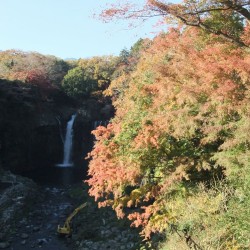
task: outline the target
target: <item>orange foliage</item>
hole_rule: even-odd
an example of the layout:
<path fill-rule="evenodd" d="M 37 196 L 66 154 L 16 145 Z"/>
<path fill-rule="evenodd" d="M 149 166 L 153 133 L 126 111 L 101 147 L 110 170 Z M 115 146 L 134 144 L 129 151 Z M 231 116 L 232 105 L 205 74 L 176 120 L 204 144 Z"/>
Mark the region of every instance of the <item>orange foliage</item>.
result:
<path fill-rule="evenodd" d="M 216 171 L 213 157 L 219 148 L 223 149 L 224 145 L 232 144 L 233 135 L 237 129 L 236 122 L 242 118 L 249 107 L 250 55 L 247 50 L 225 41 L 214 40 L 212 35 L 208 37 L 203 37 L 197 28 L 180 29 L 172 29 L 166 34 L 161 34 L 156 37 L 150 47 L 143 52 L 135 70 L 126 75 L 125 80 L 123 75 L 112 83 L 110 88 L 118 88 L 123 90 L 123 94 L 115 100 L 116 115 L 107 128 L 101 127 L 94 131 L 97 141 L 93 150 L 89 156 L 91 158 L 89 170 L 90 179 L 87 181 L 91 187 L 90 192 L 97 200 L 101 198 L 101 205 L 112 205 L 120 217 L 127 215 L 129 219 L 133 221 L 132 225 L 143 227 L 142 232 L 147 239 L 151 233 L 165 230 L 168 224 L 176 220 L 167 209 L 167 201 L 166 197 L 171 196 L 173 190 L 180 192 L 178 188 L 189 181 L 199 182 L 197 175 L 202 171 Z M 141 210 L 134 212 L 132 208 L 125 213 L 124 208 L 138 206 Z M 132 187 L 133 192 L 126 192 L 126 187 Z M 126 80 L 126 86 L 122 89 L 122 83 Z M 248 34 L 247 27 L 244 33 Z M 210 178 L 206 175 L 202 178 Z"/>

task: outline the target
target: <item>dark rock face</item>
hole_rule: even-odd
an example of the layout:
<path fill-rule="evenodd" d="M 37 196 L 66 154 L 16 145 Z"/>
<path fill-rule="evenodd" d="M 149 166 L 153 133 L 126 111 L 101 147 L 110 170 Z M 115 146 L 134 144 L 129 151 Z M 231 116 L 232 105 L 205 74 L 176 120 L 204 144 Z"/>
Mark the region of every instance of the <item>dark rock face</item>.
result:
<path fill-rule="evenodd" d="M 40 89 L 35 86 L 26 85 L 16 82 L 11 82 L 0 79 L 0 160 L 3 168 L 17 173 L 43 167 L 61 162 L 63 158 L 63 144 L 60 132 L 64 133 L 67 122 L 73 114 L 77 112 L 78 108 L 77 104 L 60 90 L 55 88 L 51 89 Z M 91 120 L 89 112 L 85 111 L 79 113 L 78 117 L 74 125 L 75 130 L 74 135 L 75 140 L 74 147 L 74 157 L 82 158 L 82 152 L 88 150 L 83 148 L 83 140 L 85 136 L 88 144 L 88 137 L 90 128 Z"/>

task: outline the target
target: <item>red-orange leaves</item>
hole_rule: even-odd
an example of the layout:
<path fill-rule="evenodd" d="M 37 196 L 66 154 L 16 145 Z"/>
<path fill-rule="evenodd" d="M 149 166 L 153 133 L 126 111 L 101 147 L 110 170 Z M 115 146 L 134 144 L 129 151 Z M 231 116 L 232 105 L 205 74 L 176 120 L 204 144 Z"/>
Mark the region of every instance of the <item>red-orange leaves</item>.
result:
<path fill-rule="evenodd" d="M 149 47 L 142 53 L 139 61 L 134 71 L 122 76 L 111 83 L 112 88 L 121 89 L 121 85 L 126 81 L 126 86 L 115 101 L 116 115 L 112 122 L 107 128 L 100 127 L 94 132 L 97 142 L 92 152 L 89 173 L 91 177 L 88 181 L 91 187 L 90 194 L 105 200 L 101 205 L 112 205 L 119 217 L 128 216 L 134 226 L 141 226 L 144 237 L 149 237 L 151 233 L 164 231 L 170 223 L 176 222 L 181 215 L 176 215 L 169 204 L 180 197 L 184 198 L 193 192 L 188 192 L 189 186 L 196 187 L 201 182 L 209 183 L 213 175 L 230 174 L 228 160 L 215 160 L 218 150 L 223 150 L 239 142 L 243 138 L 239 133 L 245 133 L 247 127 L 239 129 L 242 119 L 246 125 L 246 114 L 249 106 L 250 56 L 249 52 L 224 41 L 215 40 L 211 37 L 205 36 L 194 28 L 184 29 L 171 29 L 168 33 L 157 36 Z M 136 206 L 137 210 L 133 211 Z"/>
<path fill-rule="evenodd" d="M 125 183 L 132 182 L 138 174 L 138 170 L 130 166 L 125 165 L 119 158 L 117 155 L 118 151 L 118 144 L 112 141 L 112 137 L 114 126 L 115 125 L 109 124 L 107 128 L 100 126 L 92 133 L 96 136 L 97 142 L 93 150 L 89 155 L 89 158 L 93 158 L 92 159 L 89 166 L 89 175 L 92 177 L 87 181 L 91 187 L 90 192 L 91 195 L 95 196 L 96 200 L 101 197 L 108 197 L 108 193 L 113 193 L 116 198 L 120 196 L 122 192 L 119 186 Z M 126 163 L 129 164 L 129 162 Z"/>
<path fill-rule="evenodd" d="M 108 126 L 107 127 L 99 126 L 96 130 L 92 131 L 92 133 L 95 137 L 97 140 L 104 139 L 110 139 L 113 129 L 113 125 L 112 124 L 108 124 Z"/>
<path fill-rule="evenodd" d="M 249 21 L 244 29 L 244 33 L 242 35 L 242 39 L 246 45 L 247 44 L 249 47 L 250 45 L 250 26 Z"/>
<path fill-rule="evenodd" d="M 154 127 L 148 124 L 147 124 L 143 126 L 139 133 L 134 140 L 134 147 L 137 148 L 149 147 L 151 146 L 157 148 L 159 147 L 159 143 L 158 140 L 160 132 Z M 145 121 L 149 123 L 151 121 Z"/>

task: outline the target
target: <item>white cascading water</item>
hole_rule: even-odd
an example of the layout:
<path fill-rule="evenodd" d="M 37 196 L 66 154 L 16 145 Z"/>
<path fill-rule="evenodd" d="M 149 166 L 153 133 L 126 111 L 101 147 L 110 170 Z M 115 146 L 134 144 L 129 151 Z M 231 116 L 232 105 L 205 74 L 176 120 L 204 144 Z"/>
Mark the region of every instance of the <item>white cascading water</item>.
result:
<path fill-rule="evenodd" d="M 73 163 L 71 159 L 72 150 L 73 142 L 73 127 L 74 121 L 76 117 L 76 114 L 74 114 L 68 122 L 67 125 L 66 133 L 64 143 L 64 154 L 63 163 L 59 164 L 58 164 L 55 166 L 62 167 L 69 167 L 73 166 Z"/>

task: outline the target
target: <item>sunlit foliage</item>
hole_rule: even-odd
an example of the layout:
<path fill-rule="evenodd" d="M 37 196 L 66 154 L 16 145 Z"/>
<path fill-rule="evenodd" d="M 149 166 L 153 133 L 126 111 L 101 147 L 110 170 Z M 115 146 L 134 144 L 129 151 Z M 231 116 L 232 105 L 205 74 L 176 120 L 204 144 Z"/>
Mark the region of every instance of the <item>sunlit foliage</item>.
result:
<path fill-rule="evenodd" d="M 132 225 L 141 227 L 143 236 L 149 239 L 154 233 L 165 232 L 167 237 L 166 249 L 182 249 L 183 244 L 187 249 L 249 249 L 249 240 L 250 216 L 248 206 L 250 202 L 249 189 L 250 142 L 248 134 L 250 130 L 250 106 L 249 102 L 250 66 L 250 54 L 247 48 L 249 29 L 241 20 L 231 21 L 215 17 L 217 24 L 210 14 L 202 22 L 206 23 L 213 22 L 221 33 L 222 26 L 235 35 L 234 41 L 222 38 L 214 32 L 205 33 L 200 27 L 181 26 L 171 29 L 166 33 L 159 34 L 155 39 L 141 50 L 138 61 L 131 71 L 125 72 L 112 82 L 108 93 L 115 95 L 115 89 L 121 94 L 115 96 L 116 115 L 107 128 L 101 126 L 93 132 L 97 141 L 93 150 L 89 155 L 91 159 L 89 173 L 90 194 L 94 196 L 101 206 L 111 205 L 119 217 L 127 216 L 132 221 Z M 240 44 L 244 40 L 244 46 Z"/>
<path fill-rule="evenodd" d="M 89 95 L 91 91 L 92 91 L 97 88 L 96 82 L 87 75 L 84 71 L 84 70 L 79 67 L 72 68 L 74 69 L 69 70 L 67 74 L 64 78 L 62 84 L 62 86 L 64 90 L 69 96 L 76 97 L 85 97 Z"/>
<path fill-rule="evenodd" d="M 36 85 L 47 88 L 53 86 L 58 86 L 64 76 L 67 72 L 69 68 L 68 64 L 64 61 L 60 59 L 53 56 L 45 56 L 35 52 L 26 52 L 15 50 L 9 50 L 5 51 L 0 51 L 0 77 L 4 79 L 13 80 L 18 80 L 24 83 Z"/>
<path fill-rule="evenodd" d="M 244 46 L 249 47 L 249 43 L 246 43 L 240 36 L 244 26 L 250 21 L 250 15 L 249 0 L 186 0 L 178 3 L 174 3 L 164 0 L 150 0 L 144 1 L 144 5 L 140 4 L 133 4 L 126 0 L 122 0 L 115 4 L 111 4 L 109 8 L 105 9 L 100 15 L 106 22 L 116 18 L 121 19 L 140 19 L 144 20 L 156 16 L 162 16 L 164 20 L 173 23 L 180 22 L 186 25 L 199 28 L 210 34 L 214 34 L 221 37 L 226 40 L 234 43 L 240 46 Z"/>

